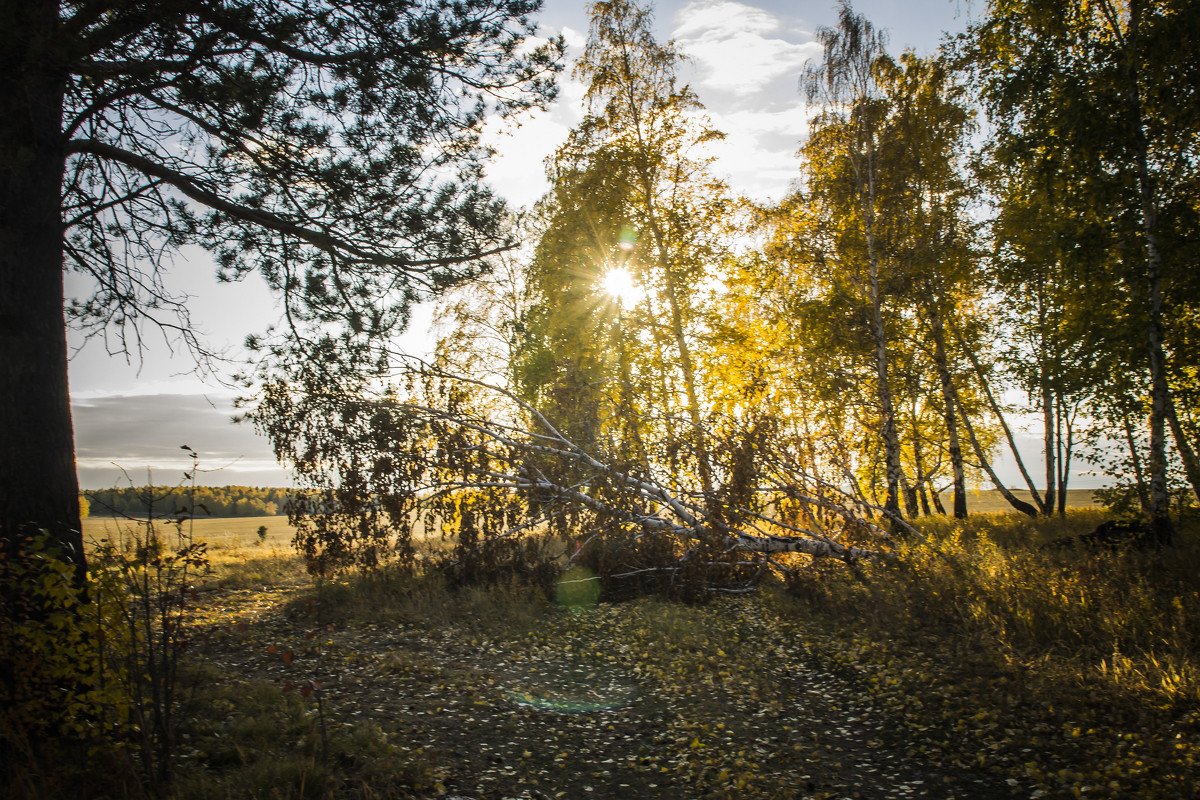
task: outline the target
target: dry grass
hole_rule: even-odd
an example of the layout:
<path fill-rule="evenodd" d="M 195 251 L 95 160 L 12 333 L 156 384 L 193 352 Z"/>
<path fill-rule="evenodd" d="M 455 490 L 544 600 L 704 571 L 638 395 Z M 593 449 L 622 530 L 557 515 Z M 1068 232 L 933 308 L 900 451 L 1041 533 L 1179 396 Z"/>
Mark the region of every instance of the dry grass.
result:
<path fill-rule="evenodd" d="M 195 540 L 208 543 L 210 552 L 225 550 L 235 551 L 255 548 L 289 550 L 294 533 L 286 515 L 257 517 L 203 518 L 184 523 L 185 533 L 190 530 Z M 144 522 L 97 516 L 83 520 L 83 531 L 85 542 L 91 542 L 104 538 L 120 542 L 134 529 L 144 530 Z M 174 534 L 176 530 L 173 524 L 158 522 L 155 528 L 163 535 Z M 267 538 L 260 545 L 257 531 L 260 526 L 268 528 Z"/>
<path fill-rule="evenodd" d="M 1005 514 L 1014 510 L 998 491 L 991 489 L 985 490 L 968 490 L 967 504 L 971 515 L 1000 513 Z M 1094 491 L 1090 489 L 1069 489 L 1067 493 L 1067 508 L 1075 509 L 1099 508 L 1094 496 Z M 953 505 L 953 497 L 951 492 L 943 492 L 940 496 L 945 509 L 952 510 Z M 1020 499 L 1029 502 L 1028 492 L 1014 488 L 1013 493 Z"/>
<path fill-rule="evenodd" d="M 630 736 L 655 730 L 651 772 L 664 776 L 670 764 L 672 792 L 692 798 L 744 780 L 741 796 L 773 797 L 775 782 L 803 771 L 825 775 L 831 793 L 838 743 L 825 754 L 801 725 L 787 743 L 803 756 L 794 763 L 780 754 L 751 766 L 718 757 L 743 742 L 717 739 L 760 730 L 757 715 L 775 712 L 781 686 L 796 676 L 835 675 L 846 717 L 832 716 L 823 729 L 853 729 L 851 710 L 865 708 L 906 744 L 897 756 L 935 775 L 984 774 L 1011 781 L 1021 797 L 1183 797 L 1200 776 L 1200 588 L 1200 526 L 1185 524 L 1179 545 L 1166 553 L 1040 549 L 1049 540 L 1090 530 L 1106 517 L 1099 510 L 1079 509 L 1060 519 L 1034 521 L 1012 514 L 976 514 L 965 524 L 941 518 L 922 521 L 923 536 L 900 547 L 897 559 L 866 565 L 861 580 L 837 563 L 816 564 L 792 585 L 791 595 L 770 588 L 763 596 L 694 607 L 647 599 L 576 613 L 557 609 L 536 592 L 517 585 L 449 590 L 439 579 L 386 572 L 311 584 L 287 543 L 255 545 L 257 525 L 267 523 L 272 536 L 288 536 L 261 519 L 207 521 L 225 527 L 195 533 L 210 542 L 217 573 L 210 581 L 233 591 L 208 594 L 216 617 L 261 620 L 228 633 L 231 654 L 277 641 L 296 648 L 298 665 L 316 658 L 352 672 L 361 663 L 381 676 L 365 696 L 330 694 L 331 709 L 359 724 L 358 709 L 405 705 L 389 738 L 380 739 L 366 718 L 363 746 L 338 737 L 358 770 L 381 745 L 411 754 L 431 736 L 455 756 L 433 776 L 406 778 L 407 785 L 429 785 L 447 774 L 511 776 L 481 758 L 487 747 L 511 752 L 508 761 L 563 776 L 561 756 L 540 764 L 540 748 L 496 733 L 515 714 L 491 671 L 499 661 L 539 664 L 580 657 L 614 659 L 637 680 L 646 707 L 629 711 Z M 310 705 L 307 728 L 298 721 L 295 759 L 238 755 L 239 796 L 255 796 L 273 786 L 304 786 L 279 796 L 326 794 L 342 770 L 315 759 Z M 573 752 L 586 733 L 562 723 L 537 736 L 563 736 L 553 753 Z M 273 748 L 238 727 L 233 738 L 246 753 Z M 269 700 L 286 726 L 294 709 L 276 692 Z M 443 710 L 447 690 L 468 698 L 454 717 Z M 221 760 L 206 742 L 200 762 Z M 261 655 L 245 679 L 263 676 Z M 206 796 L 202 782 L 180 796 Z M 579 753 L 579 774 L 596 767 Z M 795 728 L 797 710 L 778 718 Z M 300 629 L 339 632 L 311 638 Z M 648 780 L 635 769 L 625 780 Z M 419 736 L 407 724 L 428 725 Z M 574 788 L 559 776 L 554 788 Z"/>
<path fill-rule="evenodd" d="M 1200 641 L 1195 621 L 1200 615 L 1200 531 L 1185 523 L 1177 546 L 1161 553 L 1040 547 L 1049 540 L 1090 530 L 1106 517 L 1098 511 L 1079 510 L 1062 519 L 1032 521 L 1015 515 L 980 515 L 963 524 L 941 518 L 924 524 L 925 537 L 900 546 L 896 560 L 867 565 L 862 581 L 831 565 L 814 567 L 792 586 L 807 627 L 831 660 L 855 670 L 896 709 L 923 708 L 922 717 L 960 718 L 961 750 L 1008 756 L 1012 774 L 1049 796 L 1176 797 L 1195 781 L 1200 754 Z"/>
<path fill-rule="evenodd" d="M 292 548 L 293 531 L 286 516 L 265 517 L 205 518 L 183 523 L 182 530 L 196 542 L 208 544 L 209 572 L 195 576 L 198 588 L 253 588 L 265 586 L 306 585 L 310 582 L 302 560 Z M 84 540 L 90 546 L 106 538 L 123 551 L 132 552 L 145 537 L 145 523 L 104 517 L 92 517 L 84 520 Z M 169 546 L 180 534 L 177 526 L 167 522 L 156 522 L 155 533 Z M 257 531 L 262 525 L 267 528 L 266 536 L 261 538 Z"/>

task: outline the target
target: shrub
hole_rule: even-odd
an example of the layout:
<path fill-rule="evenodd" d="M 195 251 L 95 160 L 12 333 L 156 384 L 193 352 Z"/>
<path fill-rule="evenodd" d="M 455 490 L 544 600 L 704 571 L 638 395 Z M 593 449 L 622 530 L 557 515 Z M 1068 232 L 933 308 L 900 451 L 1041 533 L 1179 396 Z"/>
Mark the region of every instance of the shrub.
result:
<path fill-rule="evenodd" d="M 0 549 L 0 761 L 15 795 L 40 796 L 58 794 L 60 790 L 46 784 L 58 780 L 67 785 L 80 778 L 68 766 L 78 762 L 63 755 L 68 752 L 103 749 L 114 766 L 126 762 L 122 741 L 131 713 L 127 665 L 111 656 L 127 649 L 132 632 L 117 623 L 119 616 L 111 575 L 98 567 L 91 570 L 88 584 L 81 590 L 74 585 L 74 568 L 43 534 L 18 540 L 11 547 Z M 108 779 L 121 780 L 123 769 L 109 770 Z M 57 764 L 53 770 L 43 768 L 48 762 Z"/>

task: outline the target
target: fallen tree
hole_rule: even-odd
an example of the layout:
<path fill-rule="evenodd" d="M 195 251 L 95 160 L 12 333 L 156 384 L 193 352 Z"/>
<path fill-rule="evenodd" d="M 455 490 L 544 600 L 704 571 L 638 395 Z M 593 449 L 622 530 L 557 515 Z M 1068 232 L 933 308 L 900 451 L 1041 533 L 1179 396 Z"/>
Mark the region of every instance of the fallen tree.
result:
<path fill-rule="evenodd" d="M 269 382 L 250 417 L 271 437 L 279 460 L 293 465 L 303 492 L 289 510 L 299 549 L 317 573 L 394 564 L 410 568 L 418 557 L 415 545 L 423 536 L 440 535 L 455 543 L 440 565 L 469 579 L 498 572 L 547 575 L 566 564 L 588 564 L 606 580 L 635 579 L 645 587 L 686 593 L 749 590 L 767 571 L 792 570 L 815 558 L 835 558 L 849 563 L 881 555 L 870 543 L 887 543 L 888 533 L 860 511 L 862 502 L 830 482 L 802 473 L 777 437 L 749 434 L 745 427 L 728 426 L 723 438 L 711 429 L 704 437 L 729 458 L 713 467 L 720 480 L 710 493 L 698 488 L 699 476 L 663 473 L 653 460 L 642 462 L 581 447 L 537 409 L 507 389 L 410 359 L 403 379 L 377 383 L 374 392 L 362 381 L 341 383 L 312 360 L 295 362 L 294 380 Z M 564 550 L 544 546 L 548 541 L 568 544 Z M 297 386 L 321 387 L 319 391 L 296 391 Z"/>

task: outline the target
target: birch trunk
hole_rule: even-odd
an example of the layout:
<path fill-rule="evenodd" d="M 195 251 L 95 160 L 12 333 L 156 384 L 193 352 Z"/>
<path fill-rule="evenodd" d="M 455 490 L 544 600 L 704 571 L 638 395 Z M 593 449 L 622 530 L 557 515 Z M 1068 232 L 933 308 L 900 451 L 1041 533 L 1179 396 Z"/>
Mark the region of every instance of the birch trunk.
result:
<path fill-rule="evenodd" d="M 968 515 L 965 485 L 965 471 L 955 409 L 955 390 L 946 351 L 944 329 L 940 311 L 935 308 L 931 312 L 934 343 L 934 352 L 936 368 L 939 376 L 943 403 L 943 419 L 947 437 L 947 447 L 952 469 L 953 483 L 953 514 L 956 519 L 965 519 Z"/>

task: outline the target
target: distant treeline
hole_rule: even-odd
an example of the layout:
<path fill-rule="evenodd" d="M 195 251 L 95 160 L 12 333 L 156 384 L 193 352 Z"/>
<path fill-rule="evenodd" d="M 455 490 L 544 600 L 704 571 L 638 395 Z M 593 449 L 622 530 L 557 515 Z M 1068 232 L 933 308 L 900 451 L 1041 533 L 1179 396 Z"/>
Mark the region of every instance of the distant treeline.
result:
<path fill-rule="evenodd" d="M 156 517 L 193 513 L 196 518 L 218 517 L 268 516 L 284 513 L 285 503 L 294 490 L 289 489 L 241 486 L 223 486 L 219 487 L 131 487 L 85 491 L 83 495 L 87 502 L 89 516 L 127 516 L 144 519 L 149 510 Z"/>

